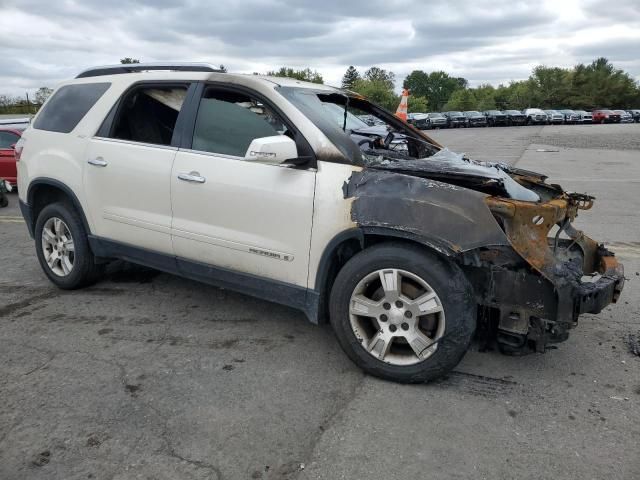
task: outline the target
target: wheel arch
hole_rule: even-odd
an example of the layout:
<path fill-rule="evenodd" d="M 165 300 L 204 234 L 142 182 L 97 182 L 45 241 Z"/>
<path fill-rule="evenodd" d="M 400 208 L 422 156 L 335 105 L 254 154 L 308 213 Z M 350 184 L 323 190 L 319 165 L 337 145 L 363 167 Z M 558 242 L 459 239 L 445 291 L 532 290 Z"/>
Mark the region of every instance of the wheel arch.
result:
<path fill-rule="evenodd" d="M 28 207 L 30 211 L 30 219 L 26 219 L 30 233 L 33 233 L 38 216 L 41 210 L 48 204 L 58 201 L 63 201 L 67 200 L 76 210 L 79 214 L 86 232 L 90 234 L 91 230 L 82 206 L 79 200 L 72 189 L 59 180 L 44 177 L 40 177 L 33 180 L 29 185 L 26 198 Z"/>
<path fill-rule="evenodd" d="M 435 237 L 431 238 L 405 231 L 388 227 L 356 227 L 341 232 L 334 236 L 328 243 L 324 250 L 319 263 L 316 275 L 314 288 L 319 294 L 318 323 L 324 323 L 328 322 L 328 301 L 333 283 L 338 273 L 348 260 L 356 254 L 374 245 L 386 242 L 403 243 L 420 246 L 442 257 L 453 257 L 457 252 L 438 241 Z"/>

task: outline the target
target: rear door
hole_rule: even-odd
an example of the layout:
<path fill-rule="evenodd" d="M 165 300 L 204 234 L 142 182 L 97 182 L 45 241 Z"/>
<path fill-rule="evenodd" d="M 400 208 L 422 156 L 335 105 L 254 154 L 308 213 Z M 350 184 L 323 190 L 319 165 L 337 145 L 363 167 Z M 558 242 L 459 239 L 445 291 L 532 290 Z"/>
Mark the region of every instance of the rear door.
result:
<path fill-rule="evenodd" d="M 94 234 L 104 238 L 166 254 L 173 254 L 170 231 L 171 225 L 171 190 L 170 182 L 173 163 L 177 150 L 178 125 L 181 111 L 188 91 L 189 84 L 137 84 L 123 96 L 112 114 L 113 118 L 109 125 L 105 125 L 89 142 L 84 169 L 84 181 L 90 212 L 95 228 Z"/>
<path fill-rule="evenodd" d="M 20 137 L 17 133 L 7 130 L 0 130 L 0 179 L 8 180 L 12 185 L 16 185 L 16 179 L 17 175 L 16 170 L 15 151 L 13 147 Z"/>
<path fill-rule="evenodd" d="M 285 134 L 300 142 L 299 134 L 273 107 L 250 91 L 236 88 L 207 86 L 200 97 L 195 99 L 197 112 L 192 137 L 177 154 L 171 177 L 173 219 L 172 230 L 174 250 L 178 258 L 277 280 L 306 287 L 307 281 L 316 168 L 262 164 L 244 158 L 248 147 L 254 138 Z"/>

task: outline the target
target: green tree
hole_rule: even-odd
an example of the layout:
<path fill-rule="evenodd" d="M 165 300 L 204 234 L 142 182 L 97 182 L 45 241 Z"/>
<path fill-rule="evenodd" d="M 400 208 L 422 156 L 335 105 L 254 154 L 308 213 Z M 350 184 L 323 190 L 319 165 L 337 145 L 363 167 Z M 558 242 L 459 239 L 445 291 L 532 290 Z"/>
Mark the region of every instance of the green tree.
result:
<path fill-rule="evenodd" d="M 349 66 L 346 71 L 342 79 L 342 88 L 347 89 L 353 89 L 356 81 L 360 79 L 360 75 L 357 70 L 354 66 Z"/>
<path fill-rule="evenodd" d="M 123 64 L 138 64 L 140 63 L 139 59 L 137 59 L 129 57 L 125 57 L 125 58 L 120 59 L 120 63 Z"/>
<path fill-rule="evenodd" d="M 41 105 L 43 104 L 52 93 L 54 91 L 50 88 L 46 87 L 40 87 L 36 92 L 34 98 L 36 104 Z"/>
<path fill-rule="evenodd" d="M 459 89 L 454 91 L 446 105 L 445 110 L 454 111 L 465 111 L 472 110 L 476 109 L 477 100 L 472 89 Z"/>
<path fill-rule="evenodd" d="M 477 102 L 474 108 L 477 110 L 482 111 L 491 110 L 496 108 L 496 100 L 495 102 L 496 89 L 492 85 L 488 84 L 483 84 L 473 90 L 473 92 Z"/>
<path fill-rule="evenodd" d="M 408 99 L 408 113 L 423 113 L 427 112 L 428 108 L 428 101 L 426 97 L 420 96 L 410 95 Z M 399 105 L 401 97 L 397 97 L 397 102 Z"/>
<path fill-rule="evenodd" d="M 465 88 L 467 81 L 463 78 L 456 78 L 449 76 L 446 72 L 440 71 L 432 72 L 428 74 L 421 70 L 413 70 L 405 79 L 403 86 L 409 89 L 412 94 L 426 97 L 430 106 L 436 111 L 441 110 L 444 105 L 456 90 Z"/>
<path fill-rule="evenodd" d="M 381 80 L 376 80 L 360 79 L 355 82 L 353 90 L 362 95 L 372 102 L 381 106 L 391 111 L 395 111 L 399 102 L 399 98 L 389 86 L 388 82 Z"/>
<path fill-rule="evenodd" d="M 382 69 L 376 66 L 371 66 L 364 74 L 364 79 L 374 82 L 379 82 L 383 83 L 391 90 L 393 90 L 395 86 L 395 75 L 393 72 Z"/>
<path fill-rule="evenodd" d="M 562 108 L 568 104 L 569 98 L 571 91 L 572 74 L 570 70 L 556 67 L 548 67 L 542 65 L 535 67 L 530 77 L 531 87 L 534 91 L 534 95 L 538 101 L 538 105 L 542 108 Z"/>
<path fill-rule="evenodd" d="M 578 64 L 573 71 L 571 86 L 570 104 L 578 108 L 598 108 L 602 107 L 615 108 L 629 108 L 638 97 L 638 84 L 625 72 L 616 68 L 605 58 L 601 57 L 595 60 L 589 65 Z"/>
<path fill-rule="evenodd" d="M 288 67 L 282 67 L 277 71 L 270 71 L 266 74 L 270 76 L 283 77 L 287 77 L 297 79 L 302 81 L 306 81 L 314 83 L 322 84 L 324 83 L 321 74 L 314 70 L 313 71 L 309 68 L 298 70 Z"/>

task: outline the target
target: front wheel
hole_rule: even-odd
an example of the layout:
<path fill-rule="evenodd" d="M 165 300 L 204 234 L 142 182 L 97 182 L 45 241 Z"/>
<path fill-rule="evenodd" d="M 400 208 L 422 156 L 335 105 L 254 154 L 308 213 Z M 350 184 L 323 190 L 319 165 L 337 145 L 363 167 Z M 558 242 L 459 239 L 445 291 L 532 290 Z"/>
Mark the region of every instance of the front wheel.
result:
<path fill-rule="evenodd" d="M 49 279 L 58 287 L 64 289 L 76 289 L 93 283 L 98 277 L 101 270 L 99 265 L 95 264 L 95 258 L 89 246 L 87 235 L 80 216 L 74 208 L 65 203 L 54 203 L 45 207 L 39 214 L 36 222 L 35 233 L 36 253 L 42 269 Z"/>
<path fill-rule="evenodd" d="M 458 266 L 418 246 L 392 243 L 374 246 L 355 255 L 340 271 L 334 283 L 330 297 L 330 319 L 340 345 L 350 358 L 363 370 L 378 377 L 405 383 L 425 382 L 443 376 L 457 365 L 468 349 L 476 324 L 476 306 L 471 286 Z"/>

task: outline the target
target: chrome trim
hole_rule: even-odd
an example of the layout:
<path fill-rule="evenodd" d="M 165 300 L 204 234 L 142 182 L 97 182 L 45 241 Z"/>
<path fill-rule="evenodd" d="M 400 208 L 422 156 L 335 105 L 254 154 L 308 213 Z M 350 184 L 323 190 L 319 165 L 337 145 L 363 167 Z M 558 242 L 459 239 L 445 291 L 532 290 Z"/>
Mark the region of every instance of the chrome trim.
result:
<path fill-rule="evenodd" d="M 112 138 L 106 137 L 94 136 L 90 139 L 104 142 L 119 143 L 126 144 L 136 146 L 142 146 L 177 151 L 178 147 L 167 145 L 156 144 L 134 141 L 123 139 Z"/>

